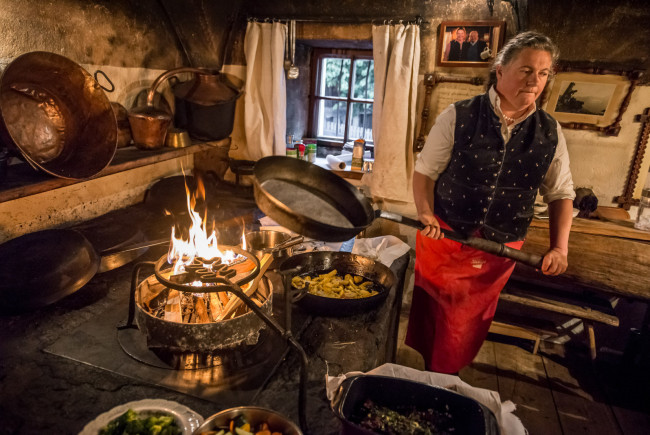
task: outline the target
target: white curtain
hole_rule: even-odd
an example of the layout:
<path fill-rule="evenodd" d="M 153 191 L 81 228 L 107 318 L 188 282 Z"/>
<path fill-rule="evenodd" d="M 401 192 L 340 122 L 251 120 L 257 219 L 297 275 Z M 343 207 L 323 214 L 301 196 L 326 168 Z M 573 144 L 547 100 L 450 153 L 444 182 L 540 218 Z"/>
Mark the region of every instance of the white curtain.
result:
<path fill-rule="evenodd" d="M 269 155 L 284 155 L 286 151 L 285 137 L 286 129 L 286 92 L 285 73 L 283 65 L 284 59 L 285 40 L 287 33 L 287 26 L 278 22 L 268 23 L 248 22 L 244 45 L 245 55 L 247 67 L 246 72 L 246 89 L 244 99 L 244 122 L 248 159 L 256 160 Z"/>
<path fill-rule="evenodd" d="M 420 30 L 418 25 L 389 25 L 373 26 L 373 51 L 375 76 L 373 118 L 373 138 L 375 149 L 375 160 L 371 179 L 368 180 L 373 196 L 396 201 L 413 202 L 411 185 L 414 162 L 412 147 L 415 133 L 417 88 L 420 57 Z"/>

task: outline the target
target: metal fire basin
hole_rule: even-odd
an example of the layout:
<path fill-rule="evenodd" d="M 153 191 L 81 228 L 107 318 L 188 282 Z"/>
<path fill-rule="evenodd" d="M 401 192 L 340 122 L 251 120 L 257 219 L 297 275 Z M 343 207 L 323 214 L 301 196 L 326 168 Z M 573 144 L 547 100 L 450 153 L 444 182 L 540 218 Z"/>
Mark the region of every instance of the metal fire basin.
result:
<path fill-rule="evenodd" d="M 144 286 L 161 285 L 154 274 L 139 284 L 136 290 L 136 307 L 135 318 L 138 328 L 147 338 L 147 344 L 149 348 L 161 348 L 177 352 L 213 353 L 223 350 L 234 348 L 240 345 L 253 345 L 257 343 L 261 330 L 266 325 L 257 314 L 251 311 L 230 319 L 205 323 L 183 323 L 175 322 L 156 317 L 142 304 L 142 295 Z M 150 303 L 155 309 L 157 303 L 165 305 L 170 289 L 165 287 Z M 269 288 L 267 297 L 260 308 L 268 316 L 272 316 L 272 293 Z M 196 293 L 200 292 L 198 288 Z"/>

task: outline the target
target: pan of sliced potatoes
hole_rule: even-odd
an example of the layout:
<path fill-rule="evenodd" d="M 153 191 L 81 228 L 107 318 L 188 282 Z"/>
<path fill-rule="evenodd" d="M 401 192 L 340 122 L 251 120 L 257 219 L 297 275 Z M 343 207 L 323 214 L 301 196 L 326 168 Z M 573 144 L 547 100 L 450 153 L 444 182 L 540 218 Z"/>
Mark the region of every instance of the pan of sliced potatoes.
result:
<path fill-rule="evenodd" d="M 390 268 L 370 258 L 345 252 L 321 251 L 294 255 L 285 261 L 279 270 L 285 277 L 285 286 L 289 286 L 294 302 L 301 308 L 313 314 L 336 317 L 352 315 L 369 311 L 376 308 L 384 302 L 395 283 L 395 276 Z"/>

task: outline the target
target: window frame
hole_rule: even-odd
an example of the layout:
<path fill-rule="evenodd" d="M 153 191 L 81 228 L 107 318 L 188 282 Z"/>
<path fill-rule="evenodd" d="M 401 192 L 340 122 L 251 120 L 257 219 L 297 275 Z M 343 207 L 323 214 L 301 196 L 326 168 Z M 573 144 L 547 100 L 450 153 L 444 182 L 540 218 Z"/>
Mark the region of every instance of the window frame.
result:
<path fill-rule="evenodd" d="M 350 112 L 353 103 L 372 104 L 374 109 L 374 98 L 370 101 L 363 99 L 353 98 L 352 93 L 352 85 L 354 77 L 354 62 L 361 59 L 374 60 L 372 50 L 325 48 L 314 48 L 312 52 L 311 61 L 311 78 L 309 100 L 309 112 L 308 129 L 309 137 L 317 138 L 319 144 L 335 147 L 342 147 L 348 142 L 352 142 L 353 138 L 348 137 L 349 132 Z M 349 76 L 347 97 L 329 97 L 317 95 L 317 89 L 321 79 L 321 62 L 323 58 L 347 58 L 351 59 L 351 70 Z M 330 101 L 341 101 L 347 103 L 344 133 L 341 141 L 329 139 L 318 138 L 317 121 L 318 107 L 321 100 Z M 368 146 L 372 146 L 375 142 L 368 142 Z"/>

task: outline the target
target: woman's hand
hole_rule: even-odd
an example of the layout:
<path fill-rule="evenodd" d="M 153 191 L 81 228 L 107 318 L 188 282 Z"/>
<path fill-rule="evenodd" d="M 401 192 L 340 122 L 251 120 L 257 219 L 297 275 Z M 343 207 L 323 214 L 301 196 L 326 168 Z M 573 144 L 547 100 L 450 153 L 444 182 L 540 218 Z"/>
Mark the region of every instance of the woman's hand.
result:
<path fill-rule="evenodd" d="M 567 253 L 559 248 L 553 248 L 546 252 L 543 258 L 542 267 L 541 269 L 543 274 L 552 276 L 556 276 L 561 274 L 565 272 L 568 266 Z"/>
<path fill-rule="evenodd" d="M 441 230 L 439 221 L 435 217 L 433 214 L 428 213 L 424 214 L 419 214 L 418 218 L 426 227 L 420 231 L 425 236 L 434 239 L 440 239 L 444 238 L 444 234 Z"/>

